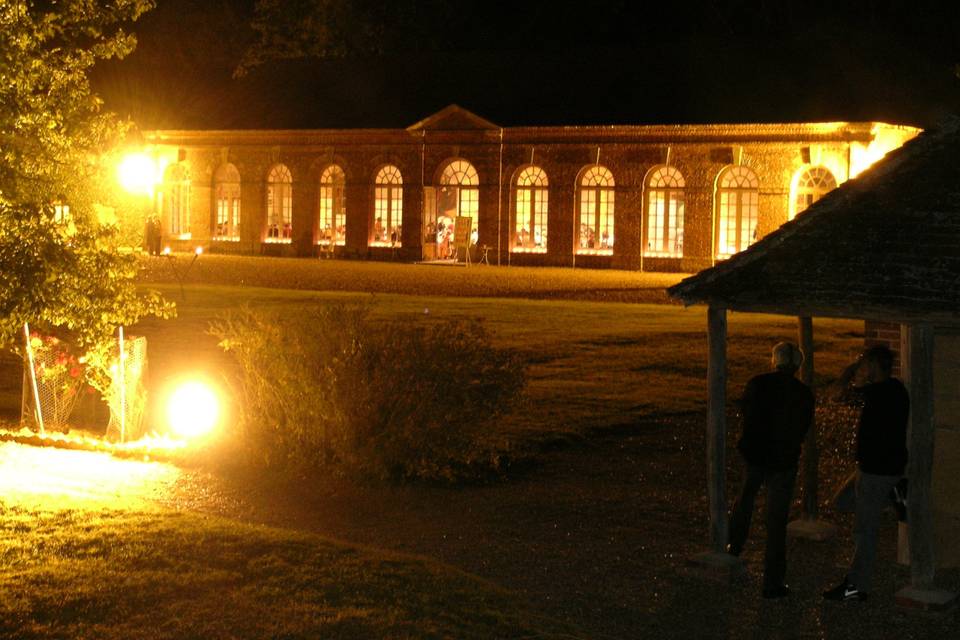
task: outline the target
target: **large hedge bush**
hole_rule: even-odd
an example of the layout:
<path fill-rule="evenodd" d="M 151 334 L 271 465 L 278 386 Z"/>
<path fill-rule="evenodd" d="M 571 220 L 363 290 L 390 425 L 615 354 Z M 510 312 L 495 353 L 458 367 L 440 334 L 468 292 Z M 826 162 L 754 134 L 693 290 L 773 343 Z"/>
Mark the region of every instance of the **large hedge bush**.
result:
<path fill-rule="evenodd" d="M 454 481 L 485 476 L 503 470 L 502 448 L 488 437 L 491 423 L 516 406 L 523 396 L 525 373 L 521 361 L 512 353 L 495 347 L 478 321 L 377 321 L 371 318 L 370 306 L 316 305 L 293 317 L 248 309 L 233 313 L 214 324 L 212 331 L 237 364 L 233 384 L 239 406 L 238 427 L 243 447 L 253 461 L 288 474 L 303 474 L 318 470 L 394 480 L 424 479 Z"/>

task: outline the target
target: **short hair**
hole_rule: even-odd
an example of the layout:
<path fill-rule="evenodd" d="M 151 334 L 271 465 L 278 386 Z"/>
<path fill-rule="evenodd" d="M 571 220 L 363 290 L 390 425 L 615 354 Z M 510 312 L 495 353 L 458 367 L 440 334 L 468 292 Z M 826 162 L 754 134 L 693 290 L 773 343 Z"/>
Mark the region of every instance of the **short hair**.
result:
<path fill-rule="evenodd" d="M 863 354 L 863 359 L 875 362 L 880 369 L 886 374 L 890 374 L 892 370 L 894 358 L 894 352 L 887 346 L 882 344 L 878 344 L 867 349 Z"/>
<path fill-rule="evenodd" d="M 791 369 L 798 369 L 803 362 L 804 356 L 801 350 L 794 344 L 790 342 L 780 342 L 775 345 L 772 350 L 772 363 L 775 368 L 780 369 L 784 368 Z"/>

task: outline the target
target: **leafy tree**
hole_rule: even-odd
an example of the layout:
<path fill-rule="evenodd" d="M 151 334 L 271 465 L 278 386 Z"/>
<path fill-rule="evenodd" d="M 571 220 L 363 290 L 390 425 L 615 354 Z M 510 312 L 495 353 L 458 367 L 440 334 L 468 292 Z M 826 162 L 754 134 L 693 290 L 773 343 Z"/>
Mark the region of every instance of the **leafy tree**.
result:
<path fill-rule="evenodd" d="M 153 6 L 152 0 L 7 0 L 0 3 L 0 344 L 9 346 L 21 343 L 23 325 L 26 321 L 45 331 L 67 332 L 83 350 L 102 347 L 120 324 L 130 324 L 147 315 L 167 315 L 173 311 L 157 294 L 142 294 L 135 289 L 135 257 L 119 252 L 116 227 L 101 222 L 98 211 L 116 204 L 119 197 L 113 175 L 117 149 L 130 125 L 102 110 L 102 102 L 91 90 L 87 74 L 98 60 L 123 57 L 133 49 L 136 39 L 122 28 Z M 69 206 L 66 217 L 57 205 Z"/>

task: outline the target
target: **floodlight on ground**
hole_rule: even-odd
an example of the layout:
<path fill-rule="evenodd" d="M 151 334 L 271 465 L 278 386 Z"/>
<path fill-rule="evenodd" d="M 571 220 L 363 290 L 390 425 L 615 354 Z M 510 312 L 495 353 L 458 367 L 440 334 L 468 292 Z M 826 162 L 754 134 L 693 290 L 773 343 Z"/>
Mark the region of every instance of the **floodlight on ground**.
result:
<path fill-rule="evenodd" d="M 201 246 L 197 246 L 195 249 L 195 254 L 196 256 L 200 256 L 203 252 L 203 247 Z"/>
<path fill-rule="evenodd" d="M 127 192 L 136 195 L 152 196 L 155 186 L 158 182 L 158 168 L 154 160 L 144 153 L 130 153 L 121 160 L 117 168 L 117 177 L 120 184 Z"/>
<path fill-rule="evenodd" d="M 167 402 L 167 415 L 168 423 L 172 433 L 176 436 L 187 439 L 195 439 L 209 434 L 216 426 L 220 416 L 220 400 L 217 392 L 210 384 L 198 379 L 184 380 L 174 388 Z"/>

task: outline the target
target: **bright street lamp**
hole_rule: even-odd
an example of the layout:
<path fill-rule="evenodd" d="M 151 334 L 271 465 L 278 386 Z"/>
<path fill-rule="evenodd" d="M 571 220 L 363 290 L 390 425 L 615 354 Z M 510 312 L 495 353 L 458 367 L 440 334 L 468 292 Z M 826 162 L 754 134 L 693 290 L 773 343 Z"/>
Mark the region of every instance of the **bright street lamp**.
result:
<path fill-rule="evenodd" d="M 159 169 L 157 163 L 150 157 L 143 153 L 129 153 L 121 160 L 117 167 L 117 177 L 121 186 L 130 194 L 139 195 L 153 196 L 155 186 L 159 181 Z"/>

